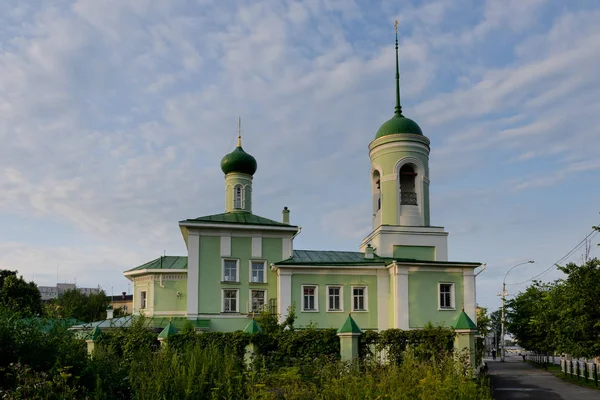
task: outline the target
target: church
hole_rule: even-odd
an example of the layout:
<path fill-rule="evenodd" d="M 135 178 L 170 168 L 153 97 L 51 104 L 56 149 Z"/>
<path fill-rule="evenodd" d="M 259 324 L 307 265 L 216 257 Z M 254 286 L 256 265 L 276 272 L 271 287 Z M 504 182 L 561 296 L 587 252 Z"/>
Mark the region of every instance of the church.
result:
<path fill-rule="evenodd" d="M 400 100 L 398 57 L 398 41 L 396 36 L 396 103 L 393 117 L 382 124 L 368 145 L 370 188 L 372 195 L 372 231 L 357 246 L 357 251 L 319 251 L 294 248 L 294 240 L 301 229 L 290 222 L 290 210 L 284 207 L 279 222 L 252 213 L 253 176 L 257 171 L 257 160 L 243 149 L 240 135 L 236 148 L 221 160 L 225 189 L 225 209 L 223 213 L 182 220 L 179 225 L 187 250 L 187 256 L 164 256 L 129 270 L 123 274 L 133 282 L 133 312 L 151 317 L 172 317 L 190 320 L 199 331 L 231 331 L 244 329 L 254 314 L 266 311 L 277 315 L 283 321 L 291 308 L 296 313 L 296 327 L 340 328 L 349 314 L 363 330 L 418 329 L 429 323 L 460 329 L 456 321 L 466 321 L 472 329 L 476 320 L 475 270 L 481 263 L 448 261 L 447 234 L 444 228 L 431 224 L 429 193 L 430 180 L 429 165 L 430 142 L 417 123 L 403 115 Z"/>

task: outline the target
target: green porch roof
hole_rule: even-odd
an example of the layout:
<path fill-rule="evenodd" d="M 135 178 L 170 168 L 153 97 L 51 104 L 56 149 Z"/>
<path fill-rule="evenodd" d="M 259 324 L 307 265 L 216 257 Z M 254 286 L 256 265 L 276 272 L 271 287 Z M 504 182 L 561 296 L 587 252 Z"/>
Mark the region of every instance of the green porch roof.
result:
<path fill-rule="evenodd" d="M 343 333 L 351 333 L 355 334 L 358 333 L 362 333 L 362 331 L 360 328 L 351 316 L 349 314 L 345 322 L 337 331 L 338 334 Z"/>
<path fill-rule="evenodd" d="M 129 272 L 138 270 L 153 269 L 187 269 L 187 265 L 188 261 L 187 256 L 162 256 L 158 258 L 141 265 L 133 268 L 124 272 Z"/>
<path fill-rule="evenodd" d="M 206 330 L 210 327 L 210 319 L 203 319 L 189 320 L 185 317 L 145 317 L 144 321 L 144 325 L 146 328 L 158 330 L 163 328 L 170 324 L 176 329 L 180 331 L 190 322 L 194 328 Z M 73 326 L 69 329 L 83 331 L 91 331 L 96 327 L 104 330 L 109 329 L 130 327 L 132 324 L 139 316 L 128 315 L 127 316 L 88 323 Z"/>
<path fill-rule="evenodd" d="M 174 325 L 172 321 L 171 320 L 163 330 L 162 330 L 158 336 L 159 339 L 165 339 L 173 335 L 177 334 L 177 330 Z"/>
<path fill-rule="evenodd" d="M 244 211 L 233 211 L 225 213 L 199 217 L 197 218 L 180 221 L 180 224 L 191 223 L 206 223 L 229 224 L 256 225 L 289 227 L 292 228 L 297 228 L 297 226 L 282 223 Z"/>
<path fill-rule="evenodd" d="M 253 334 L 262 332 L 262 330 L 258 324 L 253 318 L 247 325 L 244 330 L 245 333 Z"/>
<path fill-rule="evenodd" d="M 364 253 L 359 252 L 341 251 L 326 251 L 304 250 L 294 250 L 291 258 L 275 263 L 277 265 L 357 265 L 371 264 L 378 265 L 385 265 L 386 261 L 390 261 L 392 260 L 379 257 L 375 254 L 373 259 L 367 259 L 364 257 Z"/>
<path fill-rule="evenodd" d="M 463 309 L 453 326 L 455 329 L 460 330 L 477 330 L 477 326 L 465 312 Z"/>

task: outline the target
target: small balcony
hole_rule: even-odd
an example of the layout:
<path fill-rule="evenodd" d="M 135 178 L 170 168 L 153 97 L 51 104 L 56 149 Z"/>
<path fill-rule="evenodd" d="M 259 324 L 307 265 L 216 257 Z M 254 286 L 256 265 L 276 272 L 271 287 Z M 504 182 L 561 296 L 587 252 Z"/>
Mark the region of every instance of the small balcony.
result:
<path fill-rule="evenodd" d="M 417 194 L 414 192 L 400 192 L 401 200 L 400 204 L 403 205 L 412 205 L 417 206 Z"/>

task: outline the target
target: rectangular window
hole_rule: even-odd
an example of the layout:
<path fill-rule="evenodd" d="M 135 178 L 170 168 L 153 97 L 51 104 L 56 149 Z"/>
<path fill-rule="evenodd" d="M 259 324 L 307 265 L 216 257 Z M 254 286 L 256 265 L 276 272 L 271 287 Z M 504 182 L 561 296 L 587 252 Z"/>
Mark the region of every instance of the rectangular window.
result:
<path fill-rule="evenodd" d="M 240 186 L 236 186 L 234 190 L 234 208 L 237 209 L 242 209 L 243 207 L 243 200 L 242 187 Z"/>
<path fill-rule="evenodd" d="M 141 291 L 140 294 L 140 309 L 144 309 L 147 308 L 147 292 L 145 291 Z"/>
<path fill-rule="evenodd" d="M 224 260 L 223 261 L 223 281 L 226 282 L 236 282 L 238 281 L 237 272 L 238 260 L 230 259 L 226 259 Z"/>
<path fill-rule="evenodd" d="M 439 283 L 439 305 L 440 309 L 454 309 L 454 283 Z"/>
<path fill-rule="evenodd" d="M 238 298 L 237 293 L 238 295 L 238 289 L 223 289 L 223 307 L 222 312 L 238 312 L 237 302 Z"/>
<path fill-rule="evenodd" d="M 367 299 L 367 287 L 352 287 L 352 311 L 366 311 Z"/>
<path fill-rule="evenodd" d="M 328 286 L 327 289 L 328 296 L 327 305 L 327 311 L 344 311 L 342 306 L 343 302 L 342 287 L 340 286 Z"/>
<path fill-rule="evenodd" d="M 252 283 L 265 283 L 265 270 L 266 262 L 262 261 L 251 261 L 251 276 L 250 278 Z"/>
<path fill-rule="evenodd" d="M 251 298 L 250 311 L 253 312 L 260 312 L 264 310 L 265 306 L 266 291 L 264 290 L 251 290 L 250 292 Z"/>
<path fill-rule="evenodd" d="M 318 311 L 317 306 L 317 286 L 311 285 L 302 286 L 303 299 L 302 300 L 302 311 Z"/>

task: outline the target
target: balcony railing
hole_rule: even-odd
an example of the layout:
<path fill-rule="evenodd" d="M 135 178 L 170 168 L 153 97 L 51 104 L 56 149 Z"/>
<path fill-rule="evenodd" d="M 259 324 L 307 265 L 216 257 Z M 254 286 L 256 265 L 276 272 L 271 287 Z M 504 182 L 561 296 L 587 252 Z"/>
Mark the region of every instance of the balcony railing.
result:
<path fill-rule="evenodd" d="M 417 194 L 414 192 L 401 192 L 401 205 L 418 205 L 417 202 Z"/>

